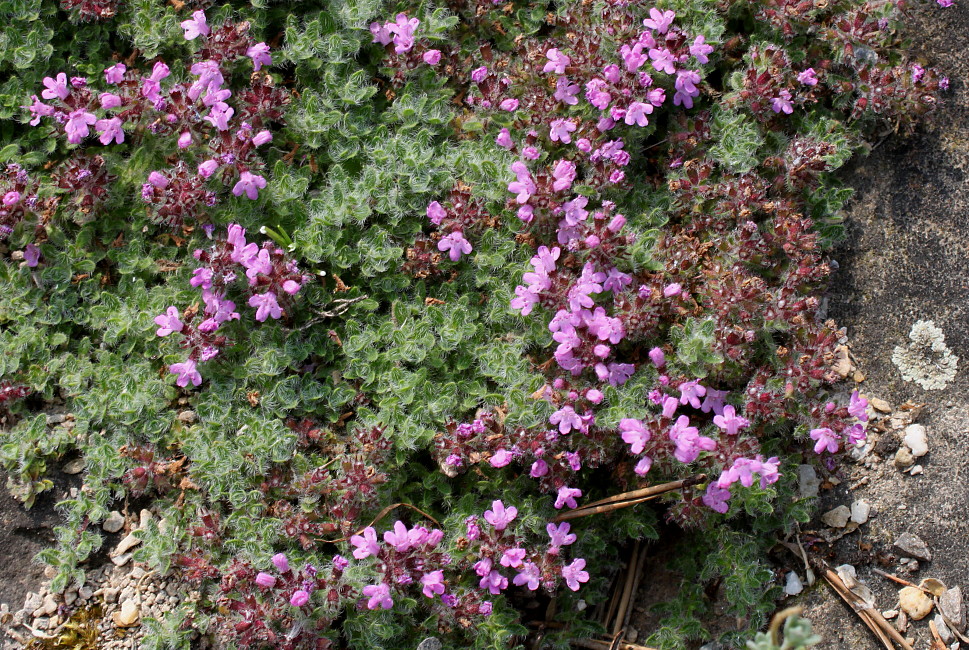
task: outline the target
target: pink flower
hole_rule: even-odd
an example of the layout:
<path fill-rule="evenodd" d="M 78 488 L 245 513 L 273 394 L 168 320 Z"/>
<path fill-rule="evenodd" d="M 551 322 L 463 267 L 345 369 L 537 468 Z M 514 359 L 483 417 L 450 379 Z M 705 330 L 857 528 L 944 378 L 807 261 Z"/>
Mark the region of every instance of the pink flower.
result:
<path fill-rule="evenodd" d="M 654 109 L 652 105 L 639 102 L 632 102 L 629 106 L 624 117 L 624 121 L 627 125 L 631 125 L 635 124 L 641 127 L 647 126 L 649 122 L 647 115 L 652 113 Z"/>
<path fill-rule="evenodd" d="M 255 583 L 259 586 L 263 588 L 272 588 L 276 583 L 276 578 L 268 573 L 263 572 L 259 572 L 255 579 Z"/>
<path fill-rule="evenodd" d="M 383 536 L 384 542 L 399 552 L 406 552 L 411 546 L 408 534 L 407 526 L 399 520 L 394 523 L 394 529 L 386 531 Z"/>
<path fill-rule="evenodd" d="M 650 10 L 650 18 L 643 20 L 643 25 L 648 28 L 652 29 L 662 34 L 667 32 L 672 23 L 675 18 L 675 13 L 672 11 L 662 11 L 655 7 Z"/>
<path fill-rule="evenodd" d="M 197 370 L 196 361 L 189 359 L 182 363 L 178 363 L 170 365 L 170 373 L 177 374 L 176 385 L 185 388 L 190 380 L 194 386 L 200 386 L 202 379 L 200 374 Z"/>
<path fill-rule="evenodd" d="M 472 82 L 477 83 L 481 83 L 488 75 L 488 68 L 485 66 L 481 66 L 471 72 L 471 78 Z"/>
<path fill-rule="evenodd" d="M 650 470 L 652 463 L 652 459 L 648 456 L 643 456 L 634 468 L 634 472 L 638 475 L 643 476 Z"/>
<path fill-rule="evenodd" d="M 65 73 L 57 73 L 56 78 L 46 77 L 42 80 L 45 87 L 41 94 L 43 98 L 48 100 L 57 98 L 64 100 L 69 96 L 70 92 L 68 85 L 68 80 Z"/>
<path fill-rule="evenodd" d="M 440 225 L 443 220 L 448 214 L 438 201 L 433 201 L 428 206 L 426 212 L 428 219 L 435 225 Z"/>
<path fill-rule="evenodd" d="M 677 445 L 673 456 L 679 461 L 685 464 L 693 462 L 698 456 L 701 450 L 711 451 L 716 448 L 716 442 L 706 436 L 699 436 L 698 428 L 689 426 L 689 416 L 681 415 L 670 431 L 669 438 Z"/>
<path fill-rule="evenodd" d="M 177 145 L 179 149 L 186 149 L 191 145 L 192 141 L 192 136 L 189 131 L 185 131 L 181 133 L 177 141 Z"/>
<path fill-rule="evenodd" d="M 538 566 L 531 562 L 526 562 L 519 573 L 514 578 L 513 583 L 517 586 L 525 586 L 532 591 L 537 590 L 540 584 L 541 576 L 541 572 Z"/>
<path fill-rule="evenodd" d="M 409 51 L 413 48 L 414 42 L 414 33 L 421 22 L 416 18 L 408 19 L 405 13 L 399 13 L 396 17 L 396 23 L 386 23 L 387 30 L 395 35 L 392 40 L 395 46 L 395 53 L 400 54 Z"/>
<path fill-rule="evenodd" d="M 786 114 L 790 114 L 793 112 L 792 95 L 788 90 L 784 89 L 779 92 L 779 96 L 771 100 L 771 108 L 776 113 L 784 112 Z"/>
<path fill-rule="evenodd" d="M 729 490 L 721 487 L 715 482 L 711 482 L 708 486 L 706 492 L 702 498 L 702 502 L 708 507 L 722 514 L 727 512 L 729 508 L 727 502 L 730 498 L 731 494 Z"/>
<path fill-rule="evenodd" d="M 272 65 L 272 59 L 270 53 L 270 47 L 264 42 L 260 42 L 248 48 L 245 54 L 252 60 L 254 67 L 254 71 L 259 71 L 263 65 Z"/>
<path fill-rule="evenodd" d="M 828 427 L 812 429 L 809 434 L 812 439 L 816 441 L 814 452 L 820 454 L 826 450 L 830 453 L 835 453 L 838 449 L 838 443 L 840 440 L 840 436 Z"/>
<path fill-rule="evenodd" d="M 462 231 L 455 231 L 441 239 L 438 243 L 437 247 L 441 252 L 449 251 L 449 257 L 451 261 L 458 262 L 463 254 L 469 254 L 472 250 L 472 246 L 464 237 Z"/>
<path fill-rule="evenodd" d="M 558 119 L 551 122 L 550 127 L 550 139 L 553 141 L 560 141 L 564 144 L 571 143 L 571 133 L 575 131 L 577 127 L 571 120 Z"/>
<path fill-rule="evenodd" d="M 817 79 L 815 70 L 812 68 L 807 68 L 807 69 L 799 73 L 796 79 L 801 83 L 808 86 L 814 86 L 818 84 L 818 79 Z"/>
<path fill-rule="evenodd" d="M 496 595 L 498 594 L 508 586 L 508 579 L 496 570 L 492 570 L 488 575 L 482 578 L 479 582 L 479 587 L 483 589 L 488 589 L 491 594 Z"/>
<path fill-rule="evenodd" d="M 654 48 L 649 50 L 649 56 L 652 61 L 652 64 L 655 70 L 669 74 L 675 74 L 675 69 L 674 65 L 675 60 L 671 52 L 663 47 L 662 49 Z"/>
<path fill-rule="evenodd" d="M 950 7 L 954 4 L 954 0 L 937 0 L 937 4 L 941 7 L 946 8 Z"/>
<path fill-rule="evenodd" d="M 258 197 L 258 190 L 266 187 L 267 182 L 264 177 L 245 171 L 240 174 L 240 179 L 235 185 L 232 190 L 233 195 L 241 196 L 244 192 L 249 200 L 256 200 Z"/>
<path fill-rule="evenodd" d="M 543 73 L 553 72 L 558 75 L 563 75 L 567 66 L 570 64 L 570 58 L 555 48 L 552 48 L 547 51 L 546 56 L 548 60 L 543 69 Z"/>
<path fill-rule="evenodd" d="M 21 194 L 15 190 L 11 190 L 5 194 L 2 199 L 2 202 L 5 207 L 9 207 L 14 205 L 18 203 L 21 198 Z"/>
<path fill-rule="evenodd" d="M 122 100 L 120 96 L 110 93 L 101 93 L 99 96 L 99 101 L 102 109 L 109 109 L 116 108 L 122 105 Z"/>
<path fill-rule="evenodd" d="M 714 416 L 713 421 L 715 425 L 724 430 L 727 435 L 737 435 L 740 429 L 750 425 L 750 421 L 745 418 L 736 415 L 735 407 L 731 405 L 726 405 L 723 410 L 723 414 Z"/>
<path fill-rule="evenodd" d="M 514 454 L 504 449 L 498 449 L 489 460 L 489 463 L 496 468 L 506 467 L 514 458 Z"/>
<path fill-rule="evenodd" d="M 868 404 L 868 400 L 860 396 L 859 391 L 856 390 L 852 392 L 848 408 L 848 413 L 852 416 L 863 422 L 868 420 L 867 410 Z"/>
<path fill-rule="evenodd" d="M 499 107 L 502 110 L 510 112 L 516 110 L 519 106 L 519 100 L 514 98 L 506 98 L 500 102 Z"/>
<path fill-rule="evenodd" d="M 495 141 L 497 145 L 503 148 L 507 149 L 511 149 L 514 145 L 514 144 L 511 138 L 510 131 L 506 128 L 502 128 L 497 136 Z"/>
<path fill-rule="evenodd" d="M 630 449 L 631 453 L 636 454 L 643 452 L 645 445 L 650 439 L 651 435 L 640 420 L 629 418 L 620 420 L 619 427 L 623 441 L 630 445 Z"/>
<path fill-rule="evenodd" d="M 575 542 L 578 536 L 570 533 L 570 525 L 567 521 L 557 525 L 553 523 L 549 523 L 546 528 L 547 532 L 551 538 L 550 545 L 553 547 L 560 547 L 565 545 L 569 545 Z"/>
<path fill-rule="evenodd" d="M 529 475 L 533 478 L 540 478 L 548 473 L 548 466 L 545 460 L 539 459 L 534 462 L 531 467 Z"/>
<path fill-rule="evenodd" d="M 117 117 L 113 117 L 109 119 L 98 120 L 95 126 L 96 130 L 101 133 L 99 140 L 103 145 L 107 145 L 113 140 L 118 144 L 124 143 L 124 132 L 121 127 L 122 123 L 121 119 Z"/>
<path fill-rule="evenodd" d="M 355 548 L 352 555 L 357 559 L 364 559 L 370 556 L 377 556 L 380 549 L 375 529 L 369 526 L 362 531 L 363 535 L 354 535 L 350 537 L 350 542 Z"/>
<path fill-rule="evenodd" d="M 198 174 L 202 177 L 207 179 L 212 176 L 219 167 L 219 163 L 213 159 L 209 159 L 198 166 Z"/>
<path fill-rule="evenodd" d="M 274 319 L 278 319 L 282 316 L 282 311 L 273 292 L 267 291 L 266 293 L 253 295 L 249 298 L 248 305 L 257 308 L 255 317 L 257 321 L 264 322 L 270 316 Z"/>
<path fill-rule="evenodd" d="M 552 188 L 555 191 L 562 191 L 570 188 L 576 177 L 576 168 L 575 163 L 567 160 L 558 160 L 553 168 L 552 173 L 553 178 L 556 179 L 553 183 Z"/>
<path fill-rule="evenodd" d="M 436 570 L 423 575 L 420 581 L 423 587 L 422 592 L 427 598 L 432 598 L 437 594 L 443 594 L 445 590 L 445 585 L 443 581 L 443 570 Z"/>
<path fill-rule="evenodd" d="M 559 488 L 554 506 L 556 509 L 560 509 L 564 506 L 567 506 L 573 509 L 577 507 L 576 497 L 582 497 L 582 490 L 575 488 L 571 488 L 567 486 L 563 486 Z"/>
<path fill-rule="evenodd" d="M 287 280 L 283 283 L 282 287 L 285 293 L 292 295 L 296 294 L 300 290 L 301 286 L 299 283 L 293 280 Z"/>
<path fill-rule="evenodd" d="M 373 610 L 378 608 L 389 609 L 393 607 L 393 601 L 390 595 L 390 587 L 385 583 L 381 583 L 377 585 L 368 585 L 363 588 L 362 592 L 364 596 L 368 598 L 367 605 L 368 609 Z"/>
<path fill-rule="evenodd" d="M 123 80 L 126 71 L 126 67 L 122 62 L 107 68 L 104 71 L 105 80 L 109 84 L 117 84 Z"/>
<path fill-rule="evenodd" d="M 40 254 L 40 250 L 35 244 L 28 244 L 24 251 L 24 259 L 28 267 L 33 268 L 38 266 Z"/>
<path fill-rule="evenodd" d="M 648 355 L 654 366 L 658 368 L 662 368 L 665 364 L 665 355 L 662 349 L 658 347 L 654 347 L 649 351 Z"/>
<path fill-rule="evenodd" d="M 280 572 L 284 573 L 288 572 L 290 568 L 287 557 L 282 553 L 277 553 L 270 559 L 274 565 Z"/>
<path fill-rule="evenodd" d="M 602 392 L 596 389 L 590 389 L 585 393 L 585 398 L 594 404 L 598 404 L 602 402 L 604 396 Z"/>
<path fill-rule="evenodd" d="M 264 130 L 259 132 L 253 137 L 252 141 L 255 146 L 261 146 L 268 143 L 272 141 L 272 136 L 271 132 L 267 130 Z"/>
<path fill-rule="evenodd" d="M 553 425 L 558 425 L 559 432 L 563 434 L 567 434 L 574 429 L 579 430 L 582 426 L 580 416 L 575 412 L 573 407 L 566 405 L 552 414 L 548 421 Z"/>
<path fill-rule="evenodd" d="M 570 564 L 561 568 L 562 577 L 565 579 L 568 588 L 576 592 L 580 587 L 579 583 L 586 583 L 589 579 L 589 573 L 583 570 L 586 564 L 585 559 L 579 558 L 575 560 Z"/>
<path fill-rule="evenodd" d="M 181 332 L 184 326 L 179 317 L 179 312 L 176 307 L 170 306 L 166 311 L 166 313 L 155 317 L 154 322 L 161 327 L 155 332 L 158 337 L 164 337 L 174 332 Z"/>
<path fill-rule="evenodd" d="M 505 567 L 516 568 L 522 565 L 522 563 L 526 555 L 525 549 L 519 548 L 511 548 L 504 552 L 500 560 L 500 564 Z"/>
<path fill-rule="evenodd" d="M 64 127 L 67 134 L 68 143 L 79 144 L 83 139 L 89 135 L 89 126 L 96 124 L 97 120 L 95 115 L 84 110 L 75 110 L 70 113 Z"/>
<path fill-rule="evenodd" d="M 492 509 L 485 511 L 484 516 L 485 520 L 493 526 L 497 531 L 501 531 L 505 529 L 509 523 L 515 519 L 519 511 L 513 506 L 506 508 L 500 499 L 492 502 Z"/>
<path fill-rule="evenodd" d="M 662 403 L 662 415 L 667 418 L 671 418 L 675 413 L 678 406 L 678 402 L 676 398 L 671 396 L 667 396 Z"/>
<path fill-rule="evenodd" d="M 309 593 L 303 589 L 299 589 L 293 593 L 290 599 L 290 605 L 294 607 L 301 607 L 307 604 L 309 600 Z"/>
<path fill-rule="evenodd" d="M 184 38 L 187 40 L 193 40 L 200 35 L 208 36 L 211 31 L 208 25 L 203 11 L 195 11 L 192 15 L 191 19 L 181 22 L 180 25 L 184 32 Z"/>
<path fill-rule="evenodd" d="M 422 58 L 425 63 L 431 66 L 436 66 L 440 62 L 442 54 L 439 50 L 433 49 L 434 50 L 429 50 L 424 53 Z"/>
<path fill-rule="evenodd" d="M 690 54 L 694 56 L 700 64 L 705 64 L 709 62 L 708 55 L 713 51 L 713 47 L 705 43 L 705 37 L 699 34 L 689 48 Z"/>
<path fill-rule="evenodd" d="M 575 105 L 579 102 L 577 96 L 581 86 L 571 83 L 567 77 L 562 76 L 557 78 L 556 86 L 556 90 L 553 96 L 557 100 L 569 105 Z"/>

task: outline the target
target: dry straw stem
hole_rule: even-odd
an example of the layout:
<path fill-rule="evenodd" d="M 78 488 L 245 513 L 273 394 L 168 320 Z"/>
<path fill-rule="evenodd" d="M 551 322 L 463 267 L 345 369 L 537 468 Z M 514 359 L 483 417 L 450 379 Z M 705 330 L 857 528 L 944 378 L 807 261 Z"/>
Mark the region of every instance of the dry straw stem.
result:
<path fill-rule="evenodd" d="M 590 639 L 574 640 L 571 642 L 573 646 L 595 650 L 657 650 L 657 649 L 636 644 L 620 641 L 617 639 L 613 642 Z"/>
<path fill-rule="evenodd" d="M 833 570 L 827 568 L 822 575 L 838 594 L 858 615 L 866 625 L 879 639 L 888 650 L 895 650 L 892 640 L 905 650 L 914 650 L 900 634 L 879 612 L 850 590 Z"/>
<path fill-rule="evenodd" d="M 702 474 L 685 479 L 627 492 L 586 504 L 579 508 L 565 512 L 551 521 L 559 522 L 600 513 L 612 511 L 632 506 L 657 497 L 668 492 L 691 486 L 706 480 L 706 475 Z"/>

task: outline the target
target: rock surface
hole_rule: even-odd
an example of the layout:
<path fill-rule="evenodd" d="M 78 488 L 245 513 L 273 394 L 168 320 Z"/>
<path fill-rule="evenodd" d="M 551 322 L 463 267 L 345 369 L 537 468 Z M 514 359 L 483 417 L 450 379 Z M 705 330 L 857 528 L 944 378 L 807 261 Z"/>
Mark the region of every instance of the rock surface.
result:
<path fill-rule="evenodd" d="M 919 537 L 913 534 L 905 532 L 895 540 L 894 545 L 897 549 L 909 556 L 920 560 L 931 561 L 932 557 L 931 551 L 925 542 Z"/>

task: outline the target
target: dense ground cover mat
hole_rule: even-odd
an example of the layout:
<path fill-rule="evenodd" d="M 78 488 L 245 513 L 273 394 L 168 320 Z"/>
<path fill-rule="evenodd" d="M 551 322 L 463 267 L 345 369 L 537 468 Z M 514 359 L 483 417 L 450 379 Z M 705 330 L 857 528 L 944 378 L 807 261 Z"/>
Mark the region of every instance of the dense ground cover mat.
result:
<path fill-rule="evenodd" d="M 926 63 L 908 59 L 902 33 L 905 3 L 885 0 L 681 0 L 650 5 L 617 1 L 388 3 L 375 1 L 246 3 L 17 0 L 2 3 L 8 22 L 0 34 L 0 238 L 1 457 L 13 492 L 28 505 L 51 485 L 47 470 L 57 458 L 78 454 L 86 463 L 82 489 L 63 503 L 57 544 L 39 557 L 56 570 L 52 590 L 80 584 L 102 538 L 97 528 L 119 501 L 148 505 L 160 515 L 141 528 L 134 560 L 179 575 L 200 595 L 152 625 L 147 647 L 189 648 L 191 632 L 234 648 L 405 648 L 434 635 L 447 647 L 514 648 L 529 639 L 529 621 L 542 621 L 545 648 L 597 633 L 587 609 L 605 601 L 619 547 L 633 540 L 655 540 L 671 526 L 684 532 L 675 563 L 688 579 L 660 607 L 667 617 L 645 643 L 671 649 L 706 636 L 707 584 L 722 584 L 728 612 L 744 623 L 722 641 L 740 645 L 765 625 L 779 590 L 763 554 L 778 534 L 807 519 L 812 504 L 796 496 L 797 465 L 833 463 L 866 435 L 867 402 L 836 387 L 835 350 L 843 335 L 821 310 L 830 247 L 842 233 L 840 210 L 850 194 L 833 173 L 883 128 L 906 129 L 936 105 L 949 82 Z M 617 494 L 679 480 L 658 502 L 619 509 L 582 507 Z M 811 639 L 803 622 L 789 618 L 789 638 Z"/>

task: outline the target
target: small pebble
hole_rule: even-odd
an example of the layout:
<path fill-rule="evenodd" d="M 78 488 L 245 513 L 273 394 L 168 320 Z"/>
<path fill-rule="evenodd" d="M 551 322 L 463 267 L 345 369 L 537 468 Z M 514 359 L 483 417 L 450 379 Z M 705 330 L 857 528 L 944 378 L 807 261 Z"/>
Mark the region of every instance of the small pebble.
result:
<path fill-rule="evenodd" d="M 899 601 L 900 609 L 914 620 L 920 620 L 925 617 L 932 611 L 933 603 L 931 599 L 921 590 L 916 587 L 904 587 L 899 592 Z"/>
<path fill-rule="evenodd" d="M 905 432 L 903 442 L 911 451 L 913 458 L 918 458 L 928 453 L 927 438 L 927 433 L 925 427 L 919 424 L 911 424 L 905 428 Z"/>
<path fill-rule="evenodd" d="M 102 528 L 109 533 L 117 533 L 123 528 L 126 518 L 117 511 L 112 511 L 102 524 Z"/>
<path fill-rule="evenodd" d="M 788 572 L 784 589 L 784 593 L 790 596 L 795 596 L 803 591 L 803 584 L 799 577 L 795 571 Z"/>
<path fill-rule="evenodd" d="M 821 519 L 825 524 L 834 528 L 844 528 L 851 517 L 851 512 L 848 507 L 841 505 L 825 513 L 821 517 Z"/>
<path fill-rule="evenodd" d="M 850 510 L 851 514 L 850 516 L 852 521 L 860 525 L 865 524 L 868 520 L 870 514 L 871 508 L 870 504 L 865 500 L 858 500 L 853 502 Z"/>
<path fill-rule="evenodd" d="M 906 532 L 899 536 L 894 543 L 895 547 L 909 556 L 926 561 L 931 561 L 932 557 L 932 553 L 926 543 L 916 535 Z"/>

